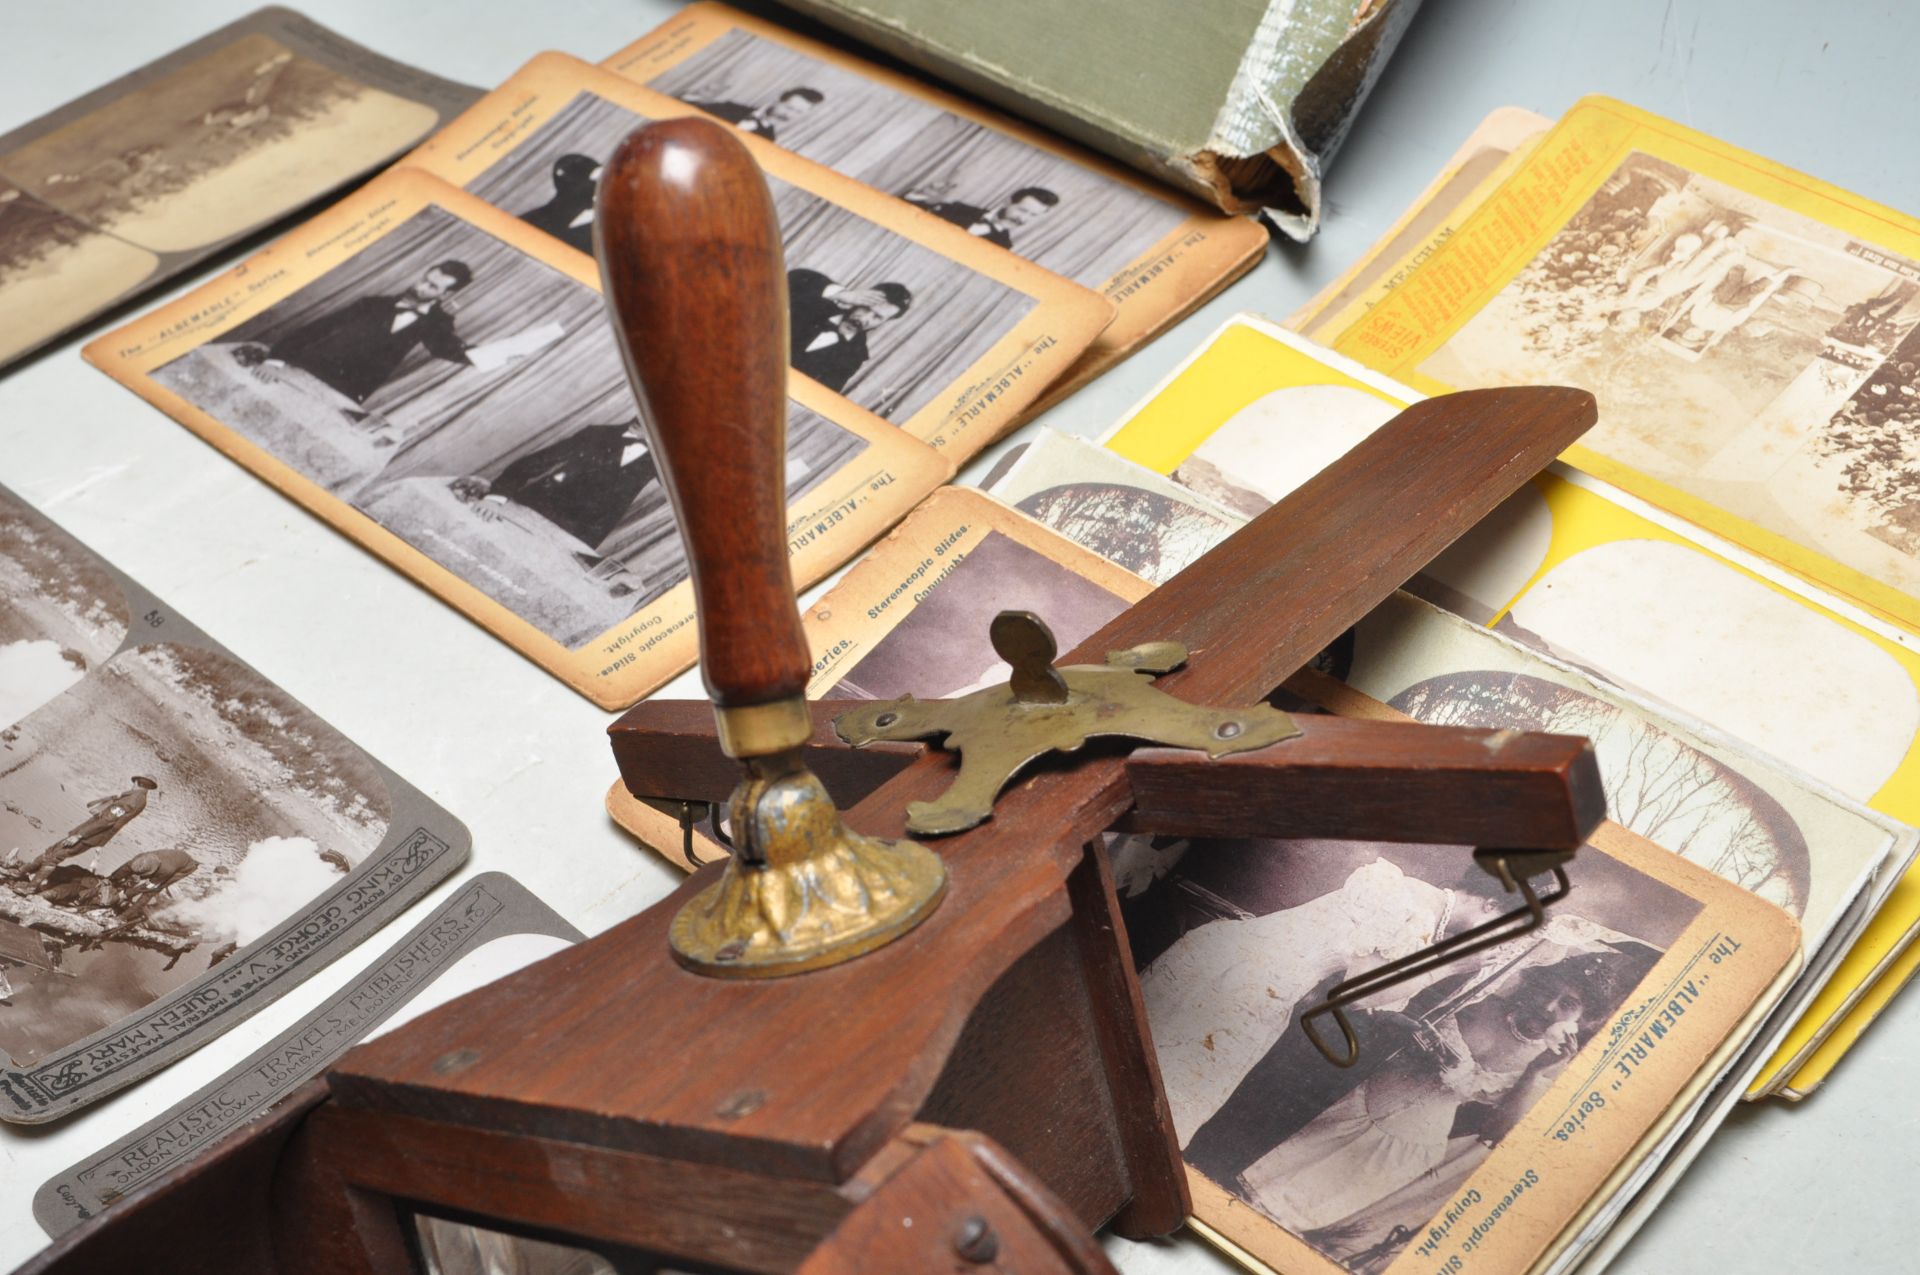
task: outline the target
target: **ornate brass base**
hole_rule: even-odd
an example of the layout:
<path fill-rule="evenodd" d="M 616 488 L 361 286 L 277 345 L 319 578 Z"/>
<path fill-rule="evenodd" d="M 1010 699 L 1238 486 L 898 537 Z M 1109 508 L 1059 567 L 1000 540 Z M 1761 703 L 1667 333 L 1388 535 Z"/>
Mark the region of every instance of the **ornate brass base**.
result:
<path fill-rule="evenodd" d="M 930 915 L 943 895 L 946 879 L 941 858 L 915 842 L 872 839 L 846 829 L 821 782 L 790 755 L 748 761 L 752 771 L 736 790 L 730 804 L 736 850 L 719 881 L 688 902 L 674 918 L 669 937 L 676 960 L 701 974 L 725 977 L 778 977 L 841 963 L 886 944 Z"/>

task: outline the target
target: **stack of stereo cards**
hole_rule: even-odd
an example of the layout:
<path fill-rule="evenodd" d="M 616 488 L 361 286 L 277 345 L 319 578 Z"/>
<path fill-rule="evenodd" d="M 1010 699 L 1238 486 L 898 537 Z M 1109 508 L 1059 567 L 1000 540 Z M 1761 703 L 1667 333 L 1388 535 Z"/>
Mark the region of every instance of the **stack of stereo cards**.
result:
<path fill-rule="evenodd" d="M 1265 249 L 1266 232 L 968 104 L 717 5 L 696 4 L 599 67 L 554 53 L 539 56 L 376 180 L 210 284 L 88 345 L 91 361 L 434 591 L 605 708 L 626 707 L 690 666 L 697 655 L 688 569 L 605 315 L 591 249 L 601 163 L 642 122 L 703 114 L 731 124 L 765 172 L 781 224 L 790 308 L 789 526 L 796 579 L 809 585 L 840 566 L 1034 410 L 1109 367 L 1253 264 Z"/>
<path fill-rule="evenodd" d="M 1920 339 L 1920 221 L 1616 101 L 1590 97 L 1556 123 L 1513 109 L 1490 116 L 1380 245 L 1289 323 L 1299 331 L 1422 392 L 1546 380 L 1585 386 L 1599 397 L 1600 421 L 1566 457 L 1570 464 L 1717 537 L 1744 583 L 1737 591 L 1671 573 L 1672 552 L 1648 546 L 1614 572 L 1641 583 L 1629 605 L 1645 620 L 1639 665 L 1702 634 L 1673 614 L 1677 598 L 1687 593 L 1726 645 L 1688 666 L 1681 652 L 1617 673 L 1823 779 L 1845 795 L 1910 824 L 1920 820 L 1914 741 L 1920 737 Z M 1897 885 L 1762 1082 L 1790 1098 L 1817 1087 L 1920 964 L 1920 873 Z M 1714 705 L 1689 700 L 1697 688 L 1721 685 L 1746 661 L 1745 694 Z"/>

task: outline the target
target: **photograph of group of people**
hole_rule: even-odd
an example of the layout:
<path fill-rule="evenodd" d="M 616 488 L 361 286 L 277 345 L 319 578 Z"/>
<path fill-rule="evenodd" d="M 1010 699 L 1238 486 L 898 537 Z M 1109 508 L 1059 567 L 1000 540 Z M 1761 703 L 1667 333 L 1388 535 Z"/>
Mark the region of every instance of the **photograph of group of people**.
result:
<path fill-rule="evenodd" d="M 413 142 L 439 118 L 433 108 L 359 82 L 290 49 L 271 35 L 249 32 L 0 155 L 0 345 L 0 360 L 28 347 L 138 285 L 176 255 L 198 252 L 280 215 Z"/>
<path fill-rule="evenodd" d="M 1907 329 L 1904 337 L 1854 390 L 1816 438 L 1819 451 L 1836 465 L 1841 483 L 1851 500 L 1863 507 L 1867 533 L 1909 558 L 1920 562 L 1920 324 Z M 1880 315 L 1896 313 L 1888 304 L 1901 289 L 1920 290 L 1920 282 L 1901 284 L 1876 304 Z M 1853 378 L 1839 374 L 1836 366 L 1836 379 L 1848 384 Z M 1873 314 L 1862 314 L 1863 321 L 1874 323 Z"/>
<path fill-rule="evenodd" d="M 417 136 L 436 121 L 435 110 L 359 82 L 297 53 L 267 34 L 252 32 L 0 157 L 0 170 L 15 182 L 102 231 L 156 252 L 179 252 L 218 242 L 322 191 Z"/>
<path fill-rule="evenodd" d="M 1811 541 L 1844 563 L 1880 578 L 1920 587 L 1920 447 L 1908 425 L 1920 416 L 1914 333 L 1920 326 L 1920 263 L 1661 158 L 1633 152 L 1523 270 L 1419 366 L 1421 372 L 1458 386 L 1558 382 L 1590 386 L 1601 400 L 1601 422 L 1583 443 L 1781 534 Z"/>
<path fill-rule="evenodd" d="M 300 912 L 339 883 L 382 844 L 391 818 L 391 794 L 377 766 L 358 748 L 278 688 L 221 652 L 191 645 L 164 643 L 124 648 L 0 734 L 0 1050 L 14 1066 L 31 1067 L 203 975 Z"/>
<path fill-rule="evenodd" d="M 374 243 L 216 339 L 156 369 L 155 379 L 367 516 L 555 640 L 572 649 L 608 630 L 685 579 L 688 569 L 656 462 L 642 428 L 601 298 L 593 289 L 430 202 Z M 790 497 L 810 489 L 862 450 L 859 437 L 794 404 L 788 427 Z"/>

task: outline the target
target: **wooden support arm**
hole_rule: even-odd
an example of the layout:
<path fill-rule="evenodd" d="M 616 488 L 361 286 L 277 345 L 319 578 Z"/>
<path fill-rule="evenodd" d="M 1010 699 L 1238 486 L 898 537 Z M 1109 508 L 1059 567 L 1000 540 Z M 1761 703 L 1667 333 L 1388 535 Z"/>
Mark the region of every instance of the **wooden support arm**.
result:
<path fill-rule="evenodd" d="M 1139 748 L 1125 762 L 1134 805 L 1121 826 L 1126 830 L 1185 836 L 1339 839 L 1517 849 L 1577 849 L 1606 816 L 1606 799 L 1592 747 L 1585 737 L 1304 715 L 1295 717 L 1302 736 L 1257 751 L 1215 759 L 1187 750 Z"/>

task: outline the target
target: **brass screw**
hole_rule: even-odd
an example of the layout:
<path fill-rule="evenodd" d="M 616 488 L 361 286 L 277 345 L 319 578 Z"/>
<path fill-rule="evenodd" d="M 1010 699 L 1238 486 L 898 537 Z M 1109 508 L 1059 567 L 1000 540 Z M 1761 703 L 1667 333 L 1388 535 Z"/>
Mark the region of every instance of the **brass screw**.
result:
<path fill-rule="evenodd" d="M 978 1215 L 971 1215 L 962 1222 L 956 1233 L 953 1244 L 955 1253 L 964 1260 L 973 1264 L 984 1264 L 992 1262 L 997 1256 L 999 1249 L 997 1236 L 984 1218 Z"/>
<path fill-rule="evenodd" d="M 436 1059 L 431 1065 L 434 1072 L 440 1075 L 450 1075 L 469 1068 L 481 1058 L 480 1052 L 471 1048 L 462 1048 L 447 1053 Z"/>
<path fill-rule="evenodd" d="M 721 1103 L 716 1109 L 716 1115 L 723 1119 L 734 1120 L 742 1118 L 761 1108 L 766 1103 L 768 1095 L 763 1090 L 744 1090 L 736 1093 Z"/>
<path fill-rule="evenodd" d="M 876 727 L 881 728 L 885 728 L 890 726 L 898 720 L 898 714 L 894 712 L 886 712 L 876 717 L 875 722 Z"/>
<path fill-rule="evenodd" d="M 1243 728 L 1241 722 L 1228 720 L 1219 724 L 1214 731 L 1216 737 L 1225 740 L 1229 740 L 1235 738 L 1242 733 Z"/>

